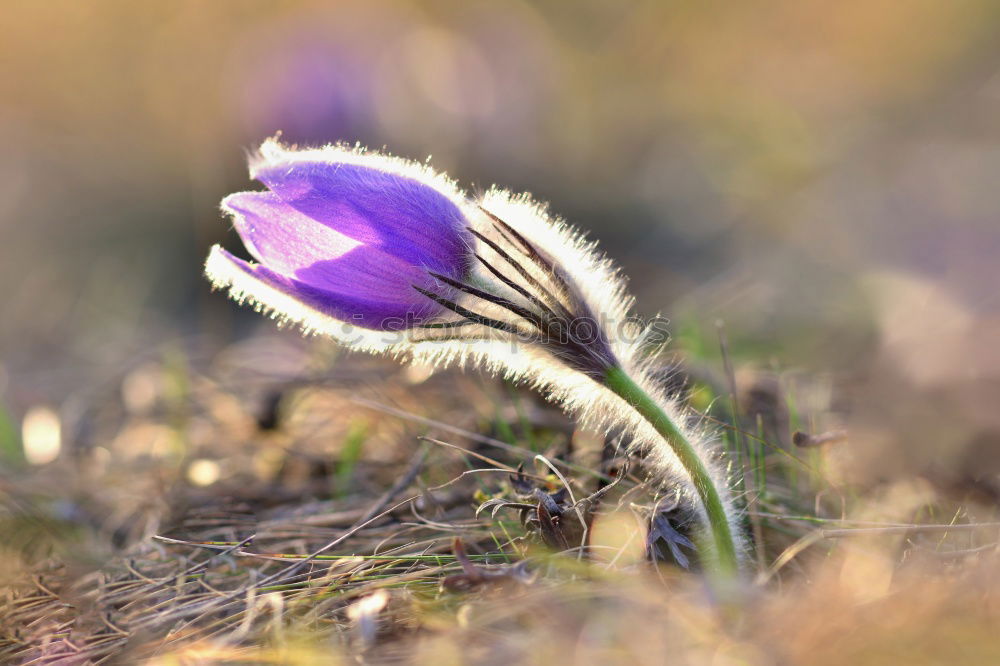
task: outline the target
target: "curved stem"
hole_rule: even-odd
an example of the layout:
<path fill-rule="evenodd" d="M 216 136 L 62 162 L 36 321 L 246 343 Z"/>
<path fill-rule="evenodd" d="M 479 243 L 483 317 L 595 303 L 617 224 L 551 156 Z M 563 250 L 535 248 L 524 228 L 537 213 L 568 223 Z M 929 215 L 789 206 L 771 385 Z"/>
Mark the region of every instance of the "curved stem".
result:
<path fill-rule="evenodd" d="M 738 565 L 735 545 L 730 527 L 719 493 L 703 461 L 684 433 L 662 408 L 619 367 L 613 367 L 606 372 L 604 382 L 607 387 L 627 402 L 654 427 L 672 449 L 691 478 L 707 515 L 711 537 L 711 542 L 714 546 L 714 559 L 720 573 L 728 577 L 736 576 Z"/>

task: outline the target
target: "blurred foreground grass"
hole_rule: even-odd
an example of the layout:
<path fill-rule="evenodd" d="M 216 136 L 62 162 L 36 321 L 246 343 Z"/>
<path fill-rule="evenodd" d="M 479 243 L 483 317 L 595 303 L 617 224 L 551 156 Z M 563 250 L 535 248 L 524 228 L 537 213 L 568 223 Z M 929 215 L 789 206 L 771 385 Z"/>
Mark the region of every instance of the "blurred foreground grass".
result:
<path fill-rule="evenodd" d="M 646 558 L 650 520 L 661 514 L 685 532 L 684 513 L 662 514 L 638 464 L 615 455 L 614 440 L 580 431 L 534 395 L 473 375 L 441 374 L 333 352 L 328 344 L 281 334 L 254 337 L 201 361 L 173 347 L 127 371 L 73 417 L 57 421 L 64 449 L 52 463 L 30 467 L 21 461 L 0 477 L 3 574 L 0 659 L 13 663 L 328 663 L 335 661 L 430 663 L 718 663 L 722 664 L 855 663 L 998 663 L 1000 650 L 994 634 L 1000 613 L 995 506 L 976 484 L 960 486 L 926 474 L 862 484 L 844 482 L 841 463 L 851 439 L 833 380 L 792 371 L 766 370 L 719 353 L 719 336 L 684 328 L 677 358 L 665 362 L 664 381 L 684 391 L 724 438 L 755 549 L 748 557 L 748 588 L 736 606 L 720 605 L 697 573 L 697 554 L 683 546 L 676 561 L 666 547 L 655 565 Z M 517 508 L 547 503 L 564 484 L 556 470 L 569 482 L 571 495 L 553 511 Z M 690 555 L 693 572 L 677 565 Z"/>

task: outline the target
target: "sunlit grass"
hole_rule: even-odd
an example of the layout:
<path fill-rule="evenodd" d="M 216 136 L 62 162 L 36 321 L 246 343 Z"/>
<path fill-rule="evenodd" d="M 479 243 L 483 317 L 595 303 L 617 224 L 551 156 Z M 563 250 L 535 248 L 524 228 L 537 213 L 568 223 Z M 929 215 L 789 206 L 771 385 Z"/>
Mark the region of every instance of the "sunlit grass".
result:
<path fill-rule="evenodd" d="M 219 662 L 286 660 L 307 663 L 323 652 L 434 663 L 450 655 L 507 650 L 519 661 L 542 664 L 572 654 L 615 661 L 668 653 L 691 663 L 720 659 L 762 665 L 775 662 L 843 663 L 822 651 L 825 643 L 853 635 L 836 656 L 875 664 L 887 654 L 905 655 L 918 664 L 947 653 L 946 642 L 962 639 L 972 659 L 992 659 L 991 635 L 974 600 L 998 596 L 989 573 L 1000 523 L 990 513 L 939 497 L 918 481 L 865 491 L 834 482 L 829 465 L 838 443 L 801 449 L 773 438 L 763 414 L 746 416 L 739 387 L 728 386 L 719 356 L 704 343 L 706 371 L 687 389 L 693 403 L 724 440 L 754 546 L 747 593 L 735 606 L 717 607 L 697 571 L 645 560 L 643 540 L 652 499 L 637 460 L 618 482 L 612 469 L 625 461 L 611 443 L 604 471 L 581 465 L 566 447 L 588 440 L 522 390 L 449 375 L 421 378 L 421 402 L 411 402 L 406 384 L 391 376 L 371 391 L 374 374 L 360 372 L 367 389 L 360 394 L 349 380 L 366 366 L 342 360 L 313 376 L 279 380 L 292 394 L 268 429 L 252 431 L 233 409 L 256 410 L 250 386 L 274 386 L 273 379 L 225 384 L 187 362 L 167 361 L 161 370 L 144 369 L 152 391 L 131 416 L 110 425 L 131 438 L 129 457 L 97 453 L 80 468 L 92 498 L 71 505 L 57 483 L 17 501 L 37 508 L 33 518 L 8 503 L 0 523 L 6 537 L 2 557 L 26 575 L 8 583 L 2 626 L 18 629 L 0 637 L 0 655 L 14 660 L 35 657 L 154 658 L 158 664 L 206 655 Z M 518 503 L 538 501 L 516 494 L 508 478 L 520 465 L 537 488 L 554 493 L 568 480 L 578 498 L 586 498 L 598 483 L 617 483 L 612 492 L 585 508 L 592 520 L 586 543 L 571 510 L 559 527 L 569 549 L 554 553 L 537 526 L 524 526 Z M 790 434 L 826 417 L 802 406 L 798 391 L 808 378 L 800 375 L 776 382 Z M 171 509 L 135 501 L 148 487 L 136 469 L 169 471 L 179 504 Z M 184 445 L 182 473 L 175 475 L 179 450 L 142 436 L 163 422 Z M 61 459 L 39 468 L 56 480 L 72 472 Z M 60 601 L 68 595 L 101 610 L 96 616 Z M 487 500 L 513 502 L 512 507 L 474 513 Z M 870 617 L 894 617 L 892 631 L 877 629 Z M 540 450 L 561 475 L 535 460 Z M 267 466 L 251 454 L 270 449 Z M 386 598 L 365 605 L 381 589 Z"/>

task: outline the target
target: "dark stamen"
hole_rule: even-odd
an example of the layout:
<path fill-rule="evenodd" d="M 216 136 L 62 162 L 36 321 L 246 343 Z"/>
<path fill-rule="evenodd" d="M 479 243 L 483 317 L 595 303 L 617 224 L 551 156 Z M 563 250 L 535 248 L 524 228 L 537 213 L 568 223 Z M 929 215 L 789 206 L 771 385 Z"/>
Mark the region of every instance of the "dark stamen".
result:
<path fill-rule="evenodd" d="M 508 333 L 515 335 L 522 335 L 521 331 L 510 324 L 493 319 L 467 309 L 430 291 L 421 288 L 415 285 L 411 285 L 415 290 L 439 304 L 472 322 Z"/>
<path fill-rule="evenodd" d="M 512 257 L 496 243 L 470 227 L 470 232 L 490 247 L 523 278 L 554 306 L 560 310 L 563 316 L 569 316 L 569 312 L 560 299 L 550 291 L 524 268 L 521 264 Z M 501 276 L 496 270 L 477 255 L 480 261 L 495 275 L 506 283 L 510 283 L 507 279 Z M 522 288 L 514 287 L 533 302 L 537 300 L 527 295 Z M 502 231 L 498 229 L 502 236 Z"/>
<path fill-rule="evenodd" d="M 552 278 L 568 297 L 573 297 L 575 292 L 571 287 L 552 262 L 546 259 L 530 242 L 503 220 L 480 205 L 480 209 L 508 234 L 518 241 L 515 245 L 519 246 L 520 250 L 540 268 L 551 276 Z"/>
<path fill-rule="evenodd" d="M 482 290 L 462 282 L 434 272 L 427 271 L 432 277 L 454 288 L 506 309 L 530 322 L 540 330 L 545 331 L 544 323 L 539 315 L 507 299 Z"/>
<path fill-rule="evenodd" d="M 552 318 L 556 317 L 556 313 L 545 303 L 539 298 L 522 287 L 513 281 L 488 262 L 476 252 L 474 255 L 479 262 L 492 274 L 499 280 L 538 307 L 546 318 Z"/>

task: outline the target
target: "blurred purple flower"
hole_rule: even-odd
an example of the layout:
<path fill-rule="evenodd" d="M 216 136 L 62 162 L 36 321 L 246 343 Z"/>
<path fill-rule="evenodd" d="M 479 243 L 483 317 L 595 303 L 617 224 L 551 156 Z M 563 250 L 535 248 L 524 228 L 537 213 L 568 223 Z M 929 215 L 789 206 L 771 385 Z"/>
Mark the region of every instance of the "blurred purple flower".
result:
<path fill-rule="evenodd" d="M 443 307 L 420 293 L 414 286 L 442 293 L 442 284 L 429 276 L 429 271 L 460 281 L 469 272 L 471 255 L 465 216 L 455 201 L 416 173 L 406 173 L 400 162 L 359 154 L 345 149 L 333 148 L 323 151 L 265 153 L 251 169 L 253 177 L 267 185 L 270 191 L 234 193 L 223 200 L 222 208 L 232 216 L 235 227 L 249 252 L 259 263 L 248 263 L 217 247 L 213 251 L 211 272 L 240 273 L 258 288 L 269 288 L 314 312 L 363 328 L 375 330 L 403 330 L 441 314 Z"/>
<path fill-rule="evenodd" d="M 279 129 L 287 142 L 316 145 L 337 137 L 356 137 L 368 135 L 377 117 L 375 106 L 377 67 L 385 47 L 369 37 L 374 33 L 391 45 L 398 37 L 400 19 L 374 2 L 347 6 L 335 2 L 336 6 L 290 7 L 288 11 L 277 12 L 267 20 L 247 23 L 240 34 L 231 42 L 228 60 L 220 77 L 229 114 L 241 127 L 247 140 L 256 140 Z"/>
<path fill-rule="evenodd" d="M 235 95 L 237 112 L 242 118 L 250 136 L 257 137 L 278 127 L 288 141 L 315 142 L 334 136 L 357 136 L 373 116 L 373 105 L 371 85 L 372 73 L 361 55 L 349 45 L 329 44 L 329 38 L 307 37 L 298 34 L 284 40 L 278 48 L 257 49 L 247 61 L 251 63 L 235 80 L 240 88 Z"/>

